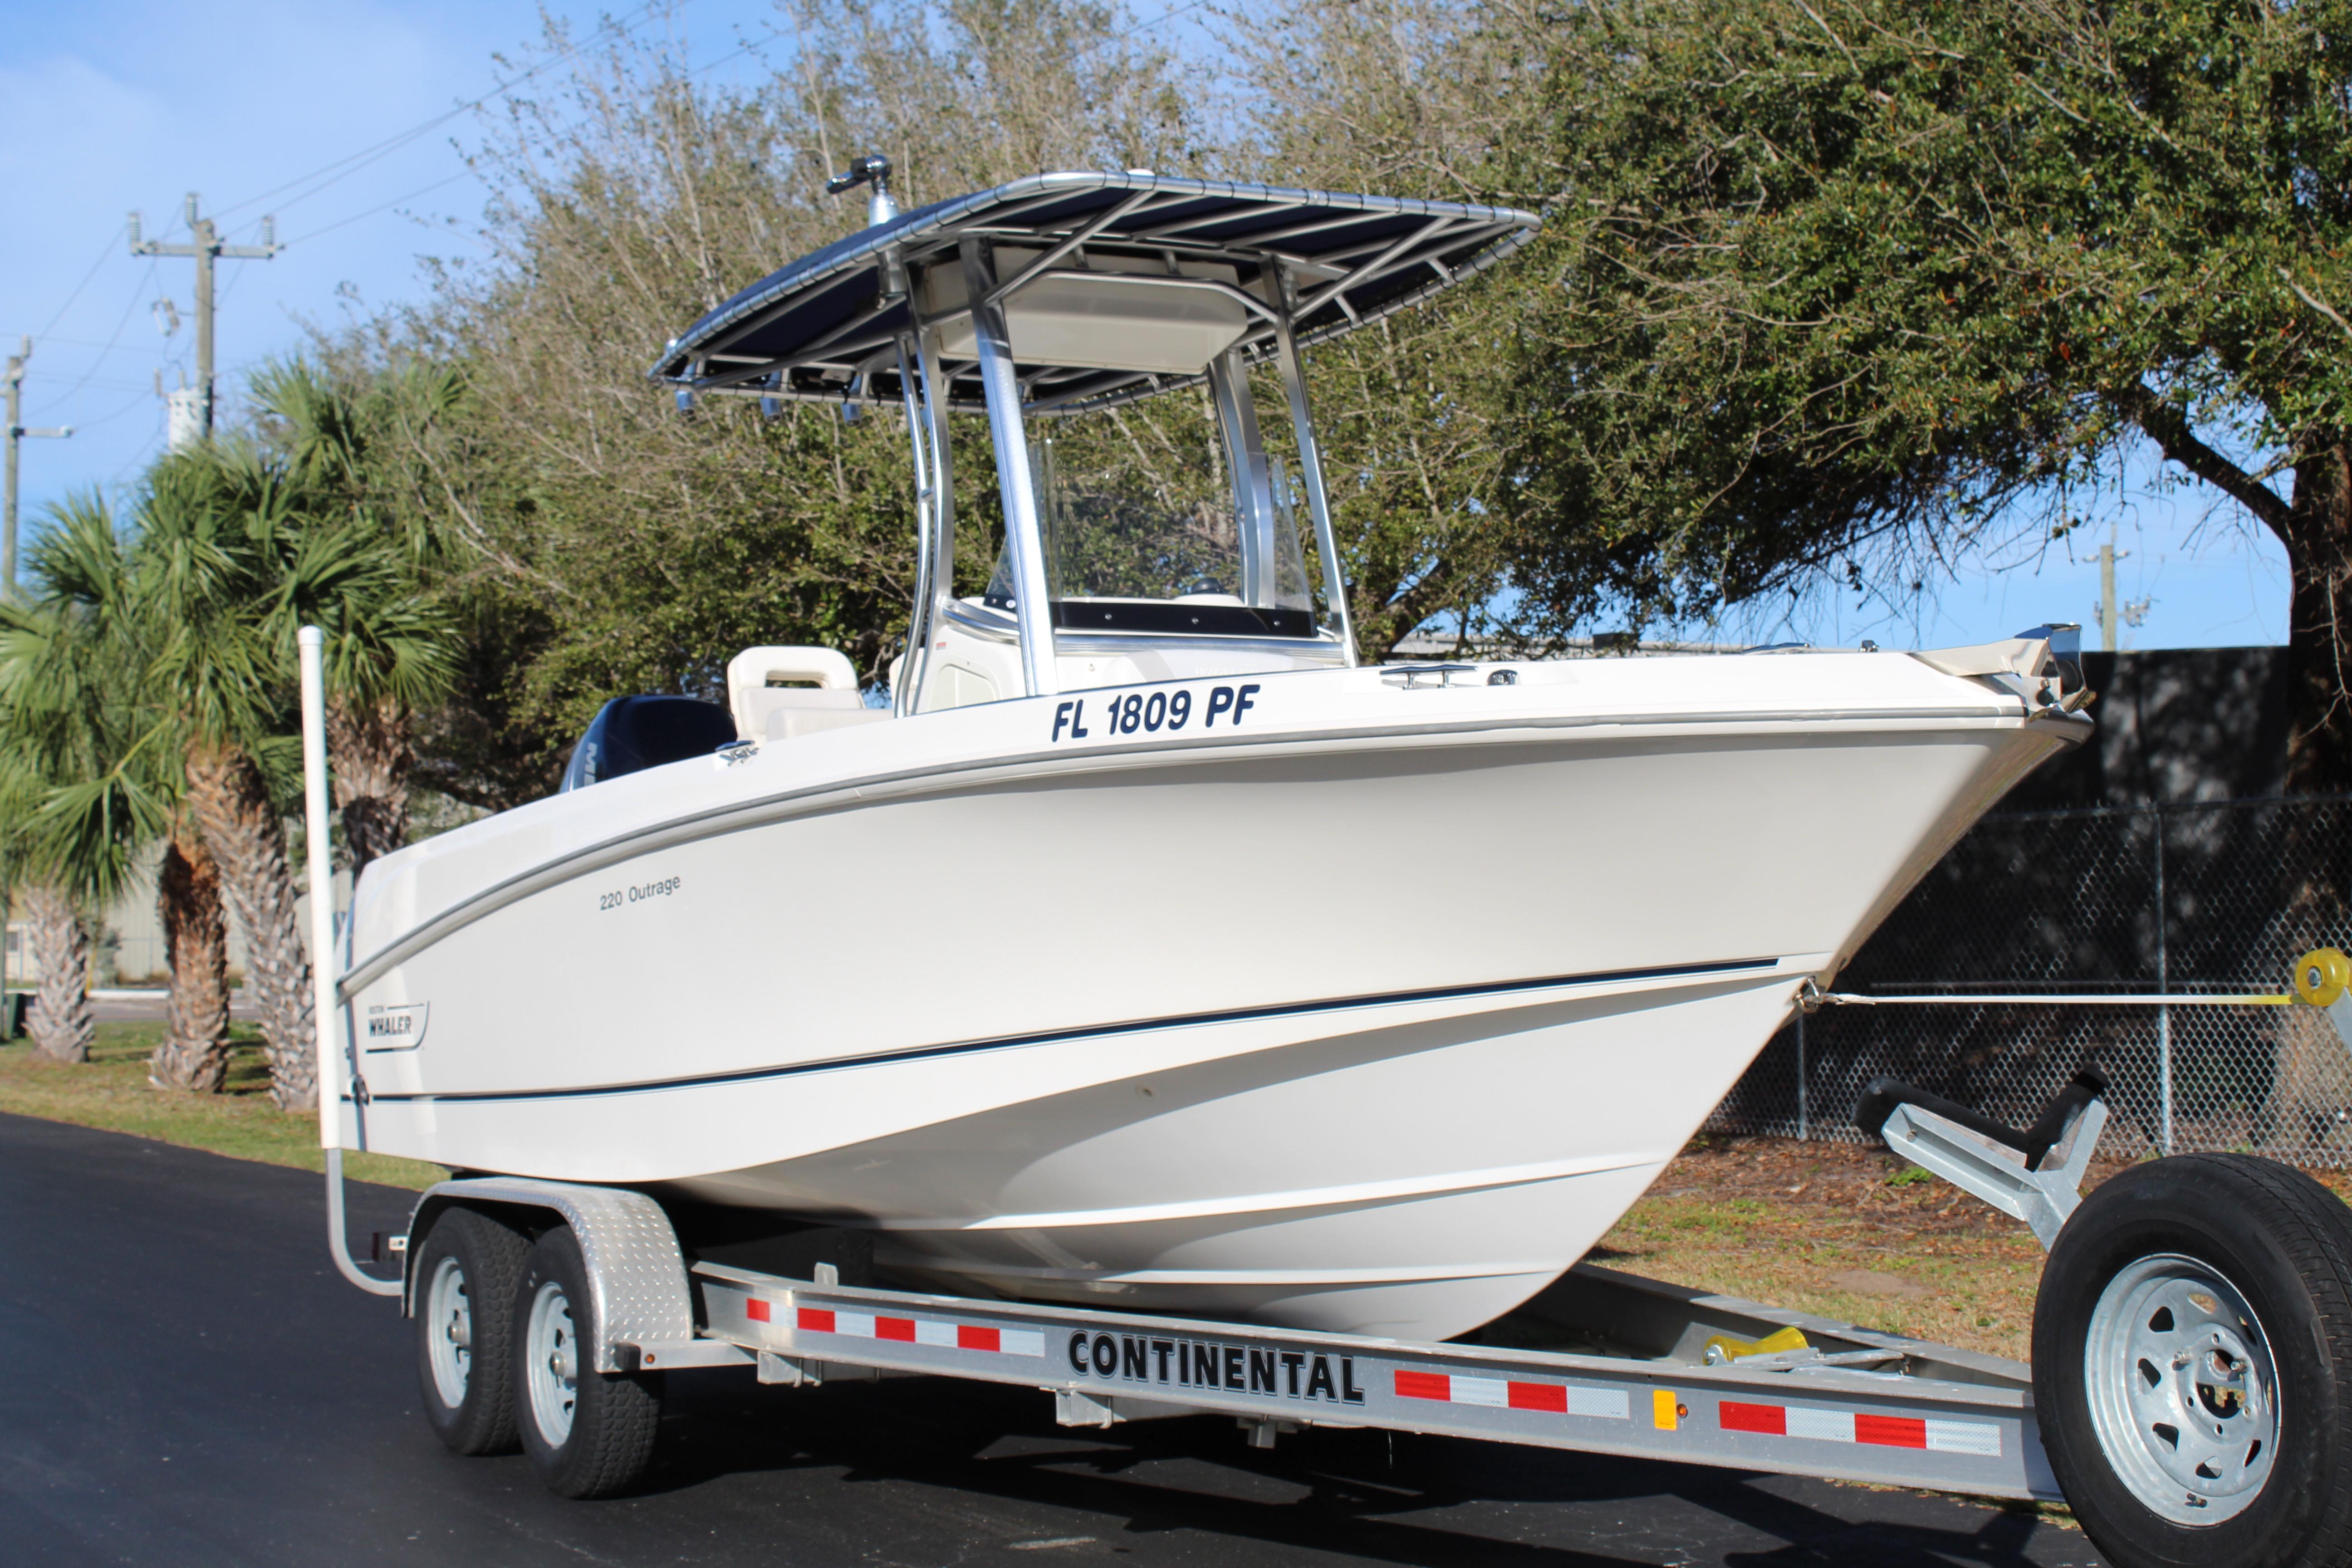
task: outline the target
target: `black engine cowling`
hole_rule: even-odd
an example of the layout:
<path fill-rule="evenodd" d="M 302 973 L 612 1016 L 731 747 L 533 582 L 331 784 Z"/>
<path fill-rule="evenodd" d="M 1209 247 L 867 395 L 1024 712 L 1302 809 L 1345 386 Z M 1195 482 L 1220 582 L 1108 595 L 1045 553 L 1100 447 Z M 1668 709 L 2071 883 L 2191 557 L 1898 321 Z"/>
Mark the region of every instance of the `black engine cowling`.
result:
<path fill-rule="evenodd" d="M 739 739 L 736 724 L 727 707 L 681 696 L 639 695 L 609 700 L 592 721 L 572 752 L 560 789 L 566 792 L 658 765 L 707 754 Z"/>

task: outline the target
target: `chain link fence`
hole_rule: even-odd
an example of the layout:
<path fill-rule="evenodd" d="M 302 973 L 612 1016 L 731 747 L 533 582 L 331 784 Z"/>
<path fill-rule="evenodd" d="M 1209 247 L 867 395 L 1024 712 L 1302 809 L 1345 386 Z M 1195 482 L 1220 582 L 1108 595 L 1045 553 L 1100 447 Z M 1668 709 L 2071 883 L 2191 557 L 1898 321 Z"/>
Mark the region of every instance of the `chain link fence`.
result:
<path fill-rule="evenodd" d="M 2323 944 L 2352 949 L 2352 795 L 2005 814 L 1987 817 L 1929 873 L 1836 979 L 1840 994 L 1931 1000 L 1828 1005 L 1783 1027 L 1708 1121 L 1707 1131 L 1866 1142 L 1851 1114 L 1869 1079 L 1889 1073 L 2014 1125 L 2024 1125 L 2091 1054 L 2114 1081 L 2105 1152 L 2243 1150 L 2309 1165 L 2352 1165 L 2352 1054 L 2322 1011 L 2305 1006 L 2157 999 L 2277 994 L 2290 990 L 2295 957 Z M 2082 1005 L 2081 997 L 2146 998 Z"/>

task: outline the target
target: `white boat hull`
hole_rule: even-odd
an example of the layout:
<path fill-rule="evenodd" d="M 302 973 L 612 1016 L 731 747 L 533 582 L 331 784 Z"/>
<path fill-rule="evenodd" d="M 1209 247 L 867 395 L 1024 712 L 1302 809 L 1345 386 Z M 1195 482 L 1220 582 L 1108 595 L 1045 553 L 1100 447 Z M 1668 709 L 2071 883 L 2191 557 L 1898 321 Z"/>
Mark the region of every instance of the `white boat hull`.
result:
<path fill-rule="evenodd" d="M 1802 979 L 1828 974 L 1976 815 L 2076 729 L 1993 687 L 1890 655 L 1524 666 L 1518 686 L 1402 691 L 1370 669 L 1193 680 L 1197 715 L 1215 685 L 1255 687 L 1240 732 L 1104 731 L 1100 691 L 1076 724 L 1049 698 L 928 715 L 769 745 L 745 763 L 683 763 L 543 802 L 415 847 L 370 868 L 354 905 L 351 1020 L 368 1102 L 345 1107 L 351 1142 L 473 1170 L 646 1187 L 875 1229 L 877 1261 L 931 1284 L 1418 1338 L 1449 1338 L 1506 1311 L 1580 1258 L 1672 1158 L 1782 1020 Z"/>

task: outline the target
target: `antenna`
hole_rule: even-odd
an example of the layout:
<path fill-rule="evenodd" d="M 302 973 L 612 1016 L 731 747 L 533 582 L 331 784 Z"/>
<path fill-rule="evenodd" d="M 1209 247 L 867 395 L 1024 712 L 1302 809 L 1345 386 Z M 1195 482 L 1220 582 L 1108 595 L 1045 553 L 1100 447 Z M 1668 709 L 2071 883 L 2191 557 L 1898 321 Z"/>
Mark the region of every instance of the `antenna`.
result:
<path fill-rule="evenodd" d="M 868 209 L 868 226 L 877 226 L 894 221 L 899 211 L 887 188 L 893 166 L 886 155 L 876 153 L 854 160 L 846 171 L 829 179 L 824 188 L 827 195 L 842 195 L 861 184 L 868 184 L 873 188 Z"/>

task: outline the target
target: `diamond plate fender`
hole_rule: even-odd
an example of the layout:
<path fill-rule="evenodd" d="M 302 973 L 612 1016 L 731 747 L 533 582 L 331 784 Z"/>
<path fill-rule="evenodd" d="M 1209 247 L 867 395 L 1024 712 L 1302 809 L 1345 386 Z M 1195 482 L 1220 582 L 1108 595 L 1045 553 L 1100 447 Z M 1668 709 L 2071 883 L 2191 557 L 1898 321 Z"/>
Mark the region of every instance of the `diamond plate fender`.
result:
<path fill-rule="evenodd" d="M 436 1218 L 452 1205 L 482 1203 L 530 1207 L 551 1213 L 570 1227 L 580 1246 L 589 1279 L 597 1338 L 595 1370 L 601 1373 L 635 1372 L 641 1364 L 663 1364 L 662 1351 L 687 1345 L 696 1338 L 690 1290 L 681 1249 L 667 1216 L 654 1200 L 637 1192 L 526 1178 L 490 1177 L 447 1180 L 428 1189 L 414 1212 L 406 1257 L 413 1261 Z M 404 1307 L 414 1315 L 413 1276 Z"/>

